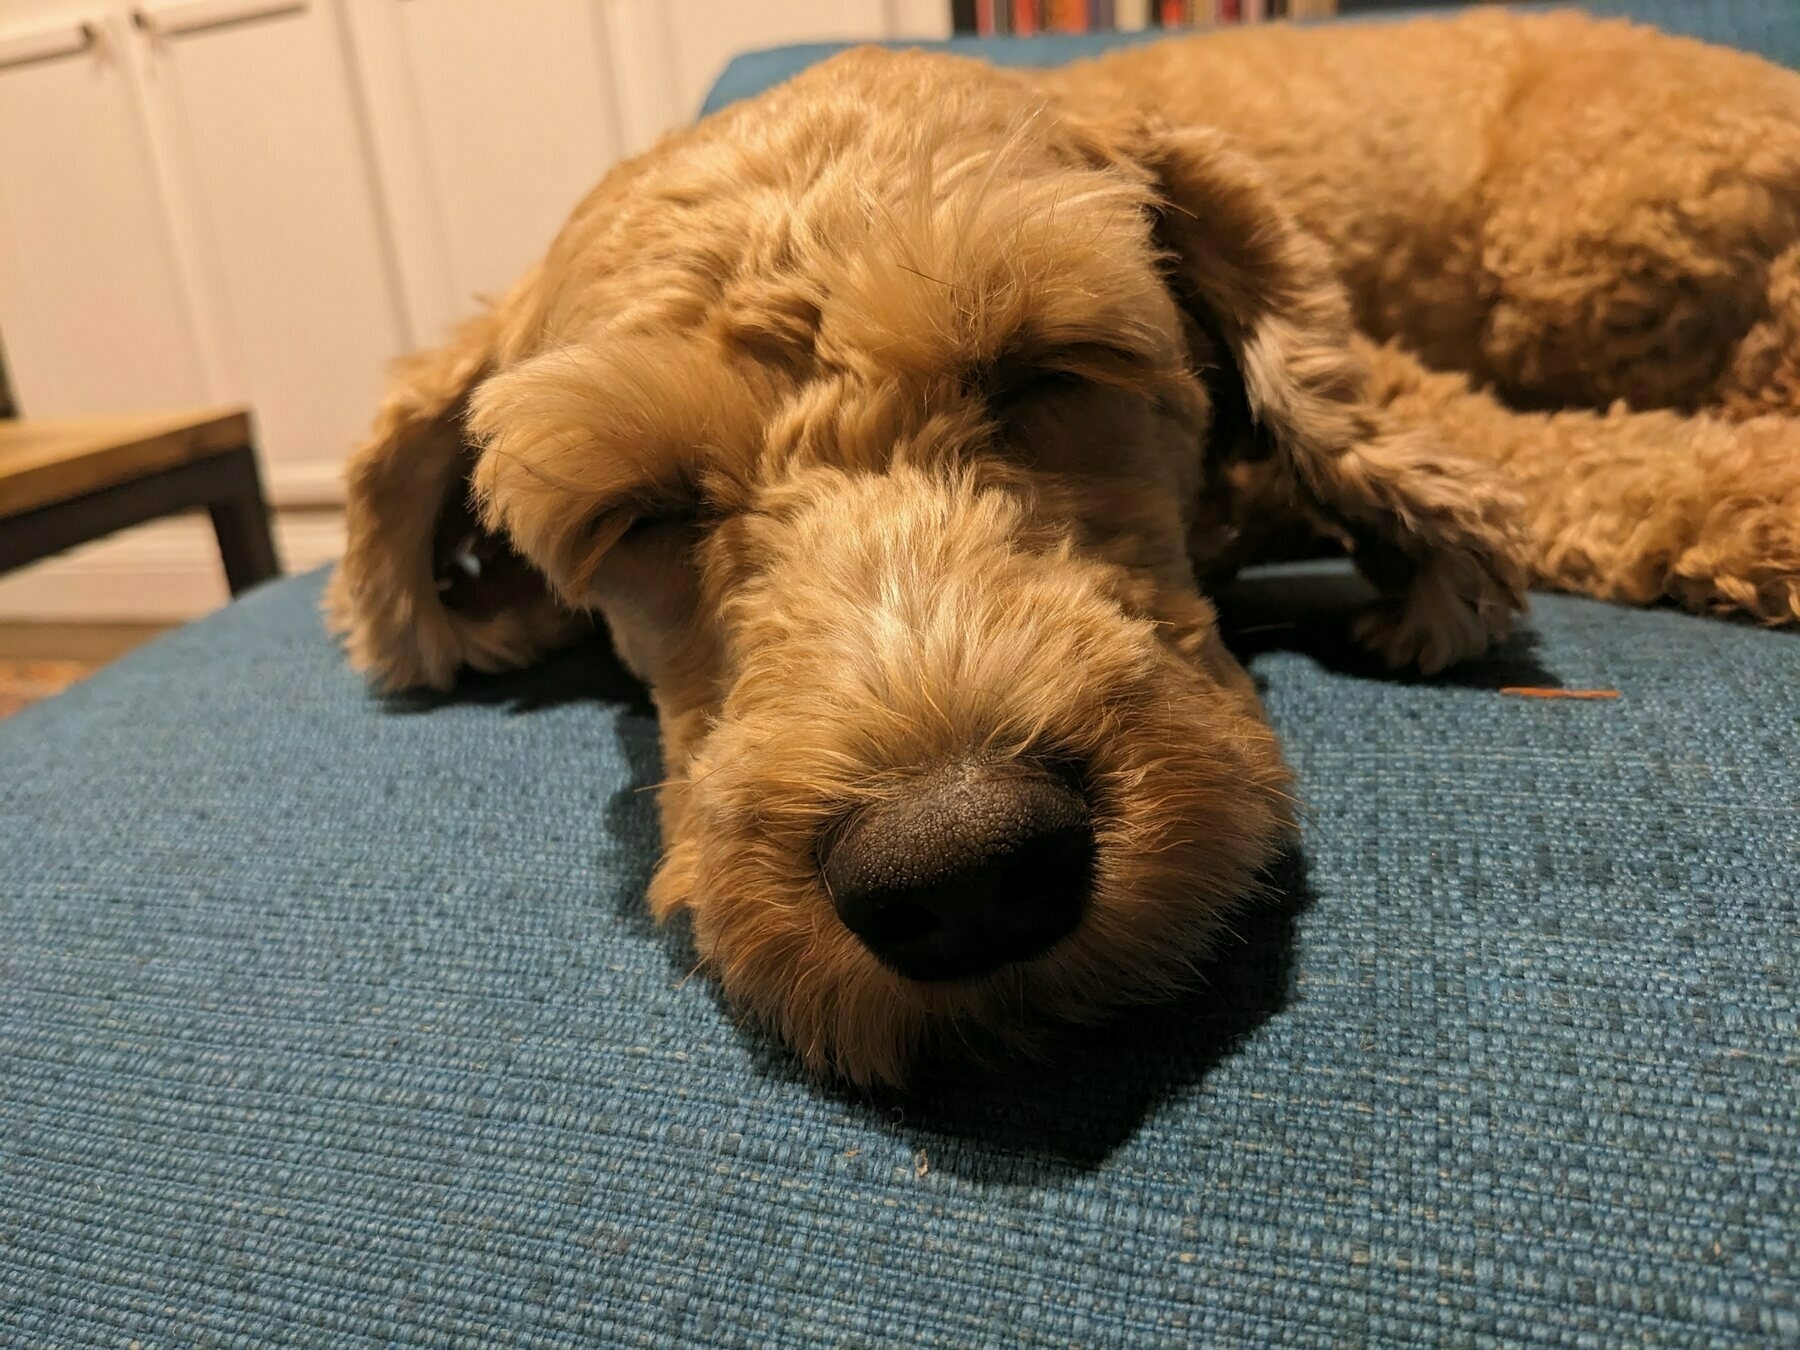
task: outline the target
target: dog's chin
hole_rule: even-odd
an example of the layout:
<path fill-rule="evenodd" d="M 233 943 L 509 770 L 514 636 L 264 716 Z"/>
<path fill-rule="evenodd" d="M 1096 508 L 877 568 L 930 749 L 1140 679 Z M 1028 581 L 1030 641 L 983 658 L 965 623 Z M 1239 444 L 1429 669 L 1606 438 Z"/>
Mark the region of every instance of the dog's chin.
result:
<path fill-rule="evenodd" d="M 880 775 L 842 759 L 843 741 L 835 758 L 770 728 L 719 726 L 690 789 L 680 828 L 650 889 L 658 917 L 688 912 L 698 954 L 736 1008 L 779 1036 L 812 1072 L 866 1089 L 907 1087 L 928 1064 L 1038 1054 L 1052 1045 L 1058 1024 L 1094 1021 L 1123 1006 L 1173 998 L 1191 986 L 1196 969 L 1230 927 L 1232 913 L 1259 896 L 1260 877 L 1292 831 L 1286 772 L 1266 724 L 1245 712 L 1241 697 L 1169 651 L 1157 678 L 1136 689 L 1114 690 L 1103 716 L 1084 708 L 1059 729 L 1058 746 L 1083 758 L 1093 826 L 1093 881 L 1075 928 L 1041 953 L 971 978 L 911 979 L 882 962 L 839 920 L 818 860 L 817 839 L 842 810 L 841 782 Z"/>

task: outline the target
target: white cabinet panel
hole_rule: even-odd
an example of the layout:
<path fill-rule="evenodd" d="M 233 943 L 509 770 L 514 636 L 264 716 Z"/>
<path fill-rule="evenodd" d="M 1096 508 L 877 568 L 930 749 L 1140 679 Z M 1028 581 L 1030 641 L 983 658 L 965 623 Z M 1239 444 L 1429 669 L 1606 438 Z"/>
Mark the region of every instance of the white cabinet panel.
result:
<path fill-rule="evenodd" d="M 476 295 L 501 293 L 543 250 L 575 205 L 622 153 L 600 21 L 593 0 L 530 0 L 502 5 L 491 0 L 401 0 L 401 27 L 433 193 L 443 233 L 449 284 L 458 309 L 470 309 Z"/>
<path fill-rule="evenodd" d="M 656 0 L 632 0 L 662 10 L 671 32 L 675 61 L 673 70 L 655 73 L 676 80 L 681 118 L 693 117 L 709 88 L 732 57 L 755 49 L 792 43 L 844 39 L 878 39 L 892 34 L 894 19 L 886 0 L 764 0 L 760 3 L 734 3 L 730 0 L 678 0 L 662 5 Z"/>
<path fill-rule="evenodd" d="M 500 292 L 543 250 L 574 204 L 619 159 L 642 150 L 664 131 L 691 118 L 711 81 L 733 55 L 752 48 L 803 40 L 939 35 L 948 30 L 948 6 L 938 0 L 342 0 L 382 182 L 398 240 L 397 259 L 412 337 L 428 343 L 471 309 L 474 295 Z"/>
<path fill-rule="evenodd" d="M 693 117 L 718 74 L 735 55 L 766 47 L 813 41 L 948 37 L 950 32 L 949 0 L 595 0 L 604 14 L 614 65 L 614 78 L 626 152 L 642 151 L 658 134 Z"/>
<path fill-rule="evenodd" d="M 946 0 L 888 0 L 890 15 L 890 36 L 899 39 L 935 40 L 951 38 L 953 29 L 950 3 Z"/>
<path fill-rule="evenodd" d="M 0 67 L 0 323 L 12 382 L 24 415 L 51 416 L 153 408 L 208 401 L 209 392 L 196 335 L 183 293 L 144 128 L 122 59 L 127 30 L 118 21 L 94 25 L 95 45 L 79 52 Z M 60 27 L 47 15 L 0 29 L 21 56 L 39 39 Z"/>
<path fill-rule="evenodd" d="M 207 272 L 202 282 L 219 300 L 210 311 L 234 357 L 230 393 L 254 406 L 273 483 L 330 476 L 365 428 L 388 361 L 407 345 L 389 243 L 334 9 L 318 0 L 298 6 L 262 7 L 259 16 L 160 33 L 157 12 L 179 19 L 194 5 L 151 5 L 144 84 L 157 133 L 171 149 Z"/>

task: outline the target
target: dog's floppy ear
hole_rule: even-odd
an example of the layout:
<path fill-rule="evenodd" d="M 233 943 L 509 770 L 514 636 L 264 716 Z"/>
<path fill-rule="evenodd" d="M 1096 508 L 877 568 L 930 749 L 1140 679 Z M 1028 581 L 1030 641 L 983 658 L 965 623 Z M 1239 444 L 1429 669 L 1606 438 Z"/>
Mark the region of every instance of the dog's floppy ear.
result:
<path fill-rule="evenodd" d="M 1396 426 L 1366 399 L 1367 370 L 1353 349 L 1350 310 L 1325 248 L 1290 218 L 1261 168 L 1217 131 L 1137 122 L 1105 139 L 1152 180 L 1154 236 L 1165 257 L 1167 281 L 1190 322 L 1190 341 L 1213 394 L 1215 437 L 1240 443 L 1218 449 L 1268 458 L 1288 499 L 1345 543 L 1364 572 L 1387 594 L 1383 605 L 1360 621 L 1359 636 L 1392 664 L 1436 669 L 1485 650 L 1523 604 L 1524 577 L 1520 503 L 1487 467 L 1457 458 L 1425 431 Z"/>
<path fill-rule="evenodd" d="M 346 473 L 346 553 L 328 588 L 325 607 L 329 625 L 344 636 L 351 663 L 384 689 L 447 688 L 463 666 L 489 671 L 523 666 L 581 631 L 581 621 L 556 603 L 543 580 L 504 539 L 482 526 L 469 495 L 475 455 L 462 426 L 469 398 L 480 382 L 512 356 L 535 325 L 537 277 L 535 270 L 504 300 L 458 330 L 446 345 L 399 362 L 368 439 L 350 460 Z"/>

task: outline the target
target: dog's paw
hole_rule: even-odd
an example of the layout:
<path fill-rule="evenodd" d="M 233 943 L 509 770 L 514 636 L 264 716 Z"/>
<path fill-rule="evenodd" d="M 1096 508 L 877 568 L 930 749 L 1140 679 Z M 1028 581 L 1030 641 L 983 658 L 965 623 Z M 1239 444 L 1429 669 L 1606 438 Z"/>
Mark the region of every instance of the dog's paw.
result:
<path fill-rule="evenodd" d="M 1437 559 L 1420 568 L 1403 592 L 1374 602 L 1353 621 L 1352 634 L 1357 643 L 1394 669 L 1414 669 L 1428 676 L 1485 653 L 1508 633 L 1513 615 L 1520 607 L 1517 590 L 1510 582 L 1478 565 L 1473 558 Z"/>
<path fill-rule="evenodd" d="M 1800 419 L 1764 416 L 1732 428 L 1728 453 L 1719 458 L 1704 481 L 1712 499 L 1704 515 L 1670 565 L 1664 592 L 1692 612 L 1736 613 L 1770 626 L 1800 625 Z M 1681 523 L 1673 520 L 1657 534 L 1663 538 L 1675 536 Z"/>
<path fill-rule="evenodd" d="M 1446 453 L 1433 435 L 1417 428 L 1373 439 L 1346 455 L 1345 480 L 1361 489 L 1360 518 L 1352 519 L 1352 551 L 1359 567 L 1382 591 L 1382 598 L 1356 621 L 1356 640 L 1394 668 L 1414 668 L 1429 675 L 1484 653 L 1508 632 L 1513 616 L 1524 610 L 1530 548 L 1523 501 L 1493 467 Z"/>

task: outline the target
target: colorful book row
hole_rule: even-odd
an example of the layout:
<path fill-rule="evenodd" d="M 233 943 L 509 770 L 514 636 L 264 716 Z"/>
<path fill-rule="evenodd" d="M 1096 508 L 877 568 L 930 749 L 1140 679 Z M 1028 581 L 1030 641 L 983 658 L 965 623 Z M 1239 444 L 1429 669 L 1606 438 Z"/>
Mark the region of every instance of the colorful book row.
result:
<path fill-rule="evenodd" d="M 1267 19 L 1322 17 L 1336 12 L 1336 0 L 953 0 L 952 13 L 956 33 L 982 35 L 1134 31 L 1155 27 L 1175 28 L 1263 21 Z"/>

